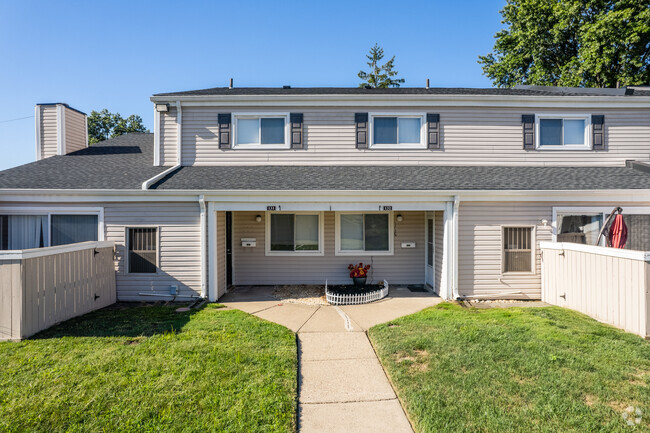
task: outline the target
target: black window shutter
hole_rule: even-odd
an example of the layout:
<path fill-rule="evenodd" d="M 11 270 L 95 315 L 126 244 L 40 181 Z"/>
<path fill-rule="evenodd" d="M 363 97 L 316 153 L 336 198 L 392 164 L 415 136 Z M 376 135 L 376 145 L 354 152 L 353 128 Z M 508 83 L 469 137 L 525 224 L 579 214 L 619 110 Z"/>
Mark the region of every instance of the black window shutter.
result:
<path fill-rule="evenodd" d="M 368 113 L 355 113 L 356 133 L 356 147 L 359 149 L 368 149 Z"/>
<path fill-rule="evenodd" d="M 535 150 L 535 116 L 531 114 L 522 114 L 523 139 L 523 150 Z"/>
<path fill-rule="evenodd" d="M 218 127 L 219 149 L 231 149 L 231 113 L 218 113 Z"/>
<path fill-rule="evenodd" d="M 440 149 L 440 136 L 439 129 L 440 119 L 440 115 L 432 113 L 427 113 L 426 117 L 427 125 L 427 145 L 429 149 Z"/>
<path fill-rule="evenodd" d="M 605 148 L 604 123 L 604 115 L 593 115 L 591 120 L 592 124 L 593 146 L 593 150 L 601 150 Z"/>
<path fill-rule="evenodd" d="M 303 113 L 290 113 L 291 133 L 291 149 L 303 149 Z"/>

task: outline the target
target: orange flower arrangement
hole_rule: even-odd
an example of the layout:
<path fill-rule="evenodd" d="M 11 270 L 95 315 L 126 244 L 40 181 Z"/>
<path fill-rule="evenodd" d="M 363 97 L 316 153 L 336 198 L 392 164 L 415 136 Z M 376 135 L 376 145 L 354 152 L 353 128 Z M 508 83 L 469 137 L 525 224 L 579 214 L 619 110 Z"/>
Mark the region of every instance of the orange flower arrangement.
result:
<path fill-rule="evenodd" d="M 363 263 L 359 263 L 358 265 L 351 264 L 347 267 L 350 271 L 350 278 L 362 278 L 367 276 L 367 273 L 371 266 L 372 265 L 365 265 L 364 267 Z"/>

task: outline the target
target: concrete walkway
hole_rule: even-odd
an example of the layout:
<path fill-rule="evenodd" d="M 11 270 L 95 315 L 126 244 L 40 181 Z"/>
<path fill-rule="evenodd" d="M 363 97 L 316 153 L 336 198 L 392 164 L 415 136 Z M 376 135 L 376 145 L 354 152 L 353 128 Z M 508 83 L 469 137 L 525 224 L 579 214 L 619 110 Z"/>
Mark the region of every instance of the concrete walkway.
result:
<path fill-rule="evenodd" d="M 413 293 L 405 289 L 392 289 L 388 297 L 372 304 L 338 307 L 281 303 L 270 295 L 271 289 L 263 287 L 239 287 L 219 301 L 231 308 L 237 308 L 267 320 L 284 325 L 298 334 L 299 383 L 299 431 L 304 433 L 319 432 L 413 432 L 411 426 L 365 332 L 371 327 L 420 310 L 443 301 L 427 293 Z"/>

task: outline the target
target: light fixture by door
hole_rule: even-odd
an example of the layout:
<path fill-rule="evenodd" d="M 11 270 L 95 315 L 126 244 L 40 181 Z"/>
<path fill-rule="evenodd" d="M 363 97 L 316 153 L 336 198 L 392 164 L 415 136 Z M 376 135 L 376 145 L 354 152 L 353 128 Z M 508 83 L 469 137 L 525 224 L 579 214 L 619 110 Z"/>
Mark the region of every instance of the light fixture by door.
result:
<path fill-rule="evenodd" d="M 255 220 L 255 221 L 259 223 L 260 221 L 261 223 L 262 219 L 261 215 L 256 215 Z"/>

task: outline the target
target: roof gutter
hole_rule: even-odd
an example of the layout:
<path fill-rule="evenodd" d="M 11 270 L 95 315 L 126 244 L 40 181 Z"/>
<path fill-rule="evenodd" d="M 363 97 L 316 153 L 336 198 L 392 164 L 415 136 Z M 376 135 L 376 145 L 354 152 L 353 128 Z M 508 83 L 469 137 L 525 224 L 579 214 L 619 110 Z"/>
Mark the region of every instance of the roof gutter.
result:
<path fill-rule="evenodd" d="M 163 178 L 177 170 L 181 167 L 181 164 L 177 164 L 162 172 L 143 182 L 142 185 L 141 189 L 143 190 L 147 190 L 151 187 L 150 186 L 154 184 Z"/>

